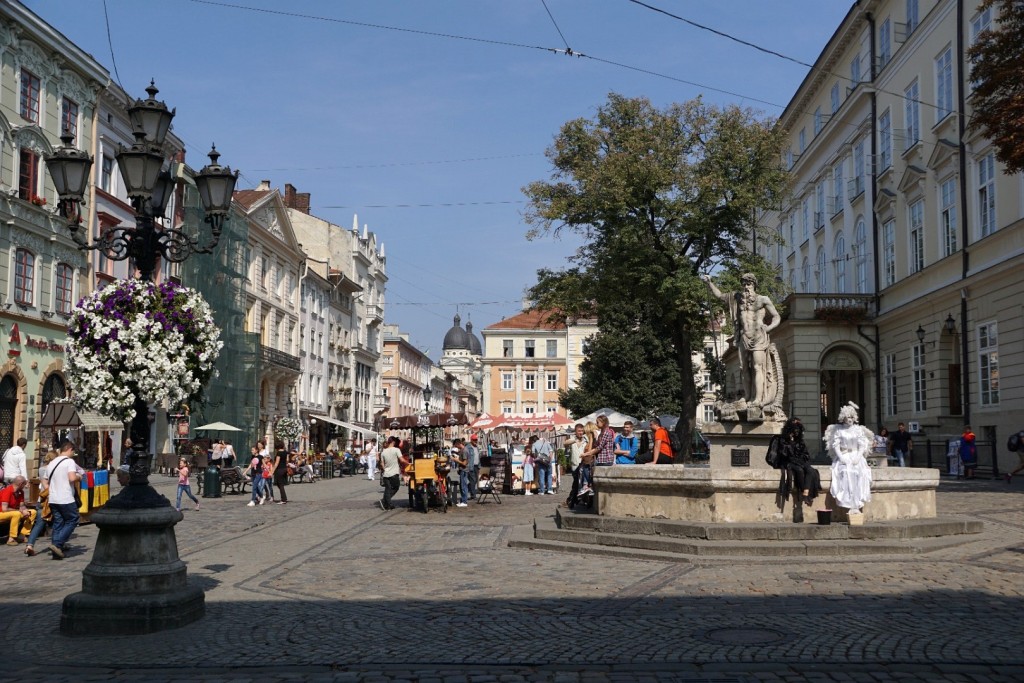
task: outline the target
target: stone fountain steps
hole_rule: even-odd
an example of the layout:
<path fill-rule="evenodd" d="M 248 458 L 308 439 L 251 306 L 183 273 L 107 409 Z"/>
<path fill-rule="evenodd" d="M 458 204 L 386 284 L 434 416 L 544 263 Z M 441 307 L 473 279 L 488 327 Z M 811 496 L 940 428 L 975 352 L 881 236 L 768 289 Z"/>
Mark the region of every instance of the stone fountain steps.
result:
<path fill-rule="evenodd" d="M 782 561 L 794 557 L 826 559 L 841 557 L 912 555 L 932 552 L 970 542 L 973 535 L 982 532 L 982 522 L 956 518 L 941 518 L 873 523 L 858 527 L 836 524 L 826 526 L 766 523 L 756 524 L 699 523 L 649 519 L 613 518 L 587 514 L 564 513 L 559 509 L 553 517 L 536 518 L 532 535 L 512 539 L 509 546 L 545 550 L 682 562 L 738 558 Z"/>

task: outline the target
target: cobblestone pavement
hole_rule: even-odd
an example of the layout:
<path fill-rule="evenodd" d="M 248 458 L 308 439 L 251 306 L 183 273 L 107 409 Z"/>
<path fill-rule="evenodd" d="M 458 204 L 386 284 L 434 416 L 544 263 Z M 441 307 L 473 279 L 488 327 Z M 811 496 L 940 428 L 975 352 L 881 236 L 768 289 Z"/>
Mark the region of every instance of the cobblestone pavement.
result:
<path fill-rule="evenodd" d="M 205 500 L 176 527 L 180 556 L 188 563 L 190 580 L 206 589 L 207 617 L 182 629 L 134 637 L 64 638 L 58 632 L 61 600 L 80 586 L 82 570 L 90 560 L 97 530 L 84 524 L 71 541 L 76 548 L 64 562 L 23 556 L 20 548 L 0 547 L 1 636 L 8 647 L 3 670 L 15 680 L 162 682 L 189 681 L 494 681 L 546 680 L 561 683 L 616 681 L 1024 681 L 1024 481 L 943 481 L 938 498 L 940 515 L 959 514 L 982 520 L 986 531 L 960 546 L 913 557 L 665 562 L 507 548 L 511 534 L 526 532 L 534 517 L 552 514 L 561 496 L 518 497 L 441 512 L 382 511 L 374 505 L 381 489 L 363 476 L 288 486 L 290 504 L 247 507 L 243 495 Z M 170 498 L 175 480 L 154 475 L 155 487 Z"/>

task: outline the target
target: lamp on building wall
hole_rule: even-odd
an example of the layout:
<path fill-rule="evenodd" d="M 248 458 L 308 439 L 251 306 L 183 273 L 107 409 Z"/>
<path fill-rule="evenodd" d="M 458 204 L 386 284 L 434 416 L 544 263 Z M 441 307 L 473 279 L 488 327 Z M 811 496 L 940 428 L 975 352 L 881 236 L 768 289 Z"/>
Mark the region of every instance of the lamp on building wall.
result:
<path fill-rule="evenodd" d="M 924 345 L 925 341 L 926 332 L 920 324 L 915 333 L 920 343 Z M 936 341 L 928 341 L 927 343 L 931 345 L 931 346 L 935 346 Z"/>
<path fill-rule="evenodd" d="M 952 315 L 948 314 L 946 319 L 944 323 L 944 328 L 947 333 L 953 335 L 957 334 L 956 322 Z"/>
<path fill-rule="evenodd" d="M 286 402 L 286 406 L 287 414 L 289 418 L 292 416 L 294 405 L 293 401 L 291 396 L 289 396 Z"/>
<path fill-rule="evenodd" d="M 109 634 L 132 635 L 181 627 L 205 615 L 205 597 L 202 587 L 186 581 L 184 564 L 179 559 L 173 527 L 183 517 L 149 484 L 150 414 L 146 401 L 136 396 L 131 430 L 130 483 L 90 517 L 99 529 L 93 560 L 84 571 L 83 591 L 65 597 L 60 631 L 67 635 L 81 635 L 101 631 Z M 91 242 L 88 225 L 82 233 L 82 211 L 94 158 L 74 146 L 74 136 L 66 129 L 61 137 L 62 145 L 44 158 L 58 196 L 58 208 L 71 237 L 81 250 L 95 250 L 114 261 L 132 260 L 142 280 L 151 281 L 159 260 L 182 262 L 194 253 L 210 253 L 219 242 L 222 226 L 228 216 L 238 173 L 219 165 L 215 146 L 209 155 L 210 163 L 193 178 L 212 234 L 206 241 L 178 229 L 156 224 L 163 217 L 176 181 L 164 167 L 169 155 L 163 144 L 175 112 L 154 98 L 159 91 L 151 81 L 147 100 L 135 100 L 127 109 L 136 142 L 128 148 L 121 147 L 116 158 L 134 214 L 134 227 L 126 224 L 107 228 Z M 125 603 L 133 605 L 129 613 L 123 610 Z"/>

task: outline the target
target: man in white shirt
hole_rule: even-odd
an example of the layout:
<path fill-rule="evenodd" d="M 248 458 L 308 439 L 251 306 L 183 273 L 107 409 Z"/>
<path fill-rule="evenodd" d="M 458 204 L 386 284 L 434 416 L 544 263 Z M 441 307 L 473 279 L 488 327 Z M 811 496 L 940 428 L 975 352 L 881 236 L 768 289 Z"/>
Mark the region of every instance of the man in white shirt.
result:
<path fill-rule="evenodd" d="M 4 473 L 3 481 L 6 483 L 12 483 L 16 477 L 20 476 L 29 479 L 28 474 L 26 460 L 26 456 L 24 449 L 27 444 L 27 438 L 21 437 L 17 441 L 15 445 L 5 451 L 2 461 Z"/>
<path fill-rule="evenodd" d="M 47 481 L 49 489 L 49 504 L 53 514 L 53 529 L 49 549 L 54 560 L 64 560 L 64 548 L 79 520 L 78 506 L 75 502 L 75 484 L 80 481 L 82 472 L 72 458 L 74 446 L 70 441 L 64 440 L 58 448 L 58 457 L 53 460 L 47 468 L 44 477 Z"/>
<path fill-rule="evenodd" d="M 387 446 L 381 453 L 382 472 L 384 483 L 384 497 L 378 503 L 382 510 L 393 510 L 392 497 L 398 490 L 400 485 L 400 461 L 402 454 L 398 447 L 399 439 L 391 436 L 387 441 Z"/>

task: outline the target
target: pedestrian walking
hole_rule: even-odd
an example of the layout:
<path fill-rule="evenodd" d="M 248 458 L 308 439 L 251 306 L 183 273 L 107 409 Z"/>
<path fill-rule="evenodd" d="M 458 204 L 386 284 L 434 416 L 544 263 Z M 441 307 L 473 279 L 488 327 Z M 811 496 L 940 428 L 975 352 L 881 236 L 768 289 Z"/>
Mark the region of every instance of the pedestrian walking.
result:
<path fill-rule="evenodd" d="M 401 451 L 398 447 L 399 441 L 398 437 L 390 437 L 387 441 L 387 447 L 381 452 L 382 471 L 384 486 L 384 492 L 383 497 L 379 502 L 380 507 L 386 511 L 395 509 L 392 500 L 393 495 L 398 491 L 401 471 L 400 461 L 402 457 Z"/>
<path fill-rule="evenodd" d="M 283 441 L 275 440 L 275 452 L 273 468 L 273 479 L 274 483 L 278 488 L 280 500 L 276 504 L 285 504 L 288 502 L 286 490 L 288 475 L 287 467 L 288 463 L 288 454 L 285 449 Z"/>
<path fill-rule="evenodd" d="M 905 467 L 909 459 L 910 454 L 913 449 L 913 442 L 911 434 L 907 430 L 905 423 L 899 421 L 897 431 L 889 436 L 890 449 L 891 453 L 895 458 L 899 467 Z"/>
<path fill-rule="evenodd" d="M 971 479 L 975 478 L 975 470 L 978 461 L 976 443 L 976 437 L 972 430 L 970 425 L 965 425 L 960 440 L 960 458 L 963 465 L 965 479 Z"/>
<path fill-rule="evenodd" d="M 184 494 L 194 502 L 196 511 L 200 509 L 200 501 L 192 494 L 190 483 L 190 470 L 184 458 L 180 458 L 178 464 L 178 480 L 176 500 L 176 509 L 180 512 L 182 496 Z"/>
<path fill-rule="evenodd" d="M 251 499 L 247 506 L 254 506 L 262 502 L 263 492 L 262 461 L 256 446 L 251 447 L 251 455 L 248 470 L 251 480 L 252 491 L 251 494 Z"/>
<path fill-rule="evenodd" d="M 375 480 L 377 476 L 378 454 L 376 439 L 374 439 L 367 442 L 366 447 L 366 458 L 367 476 L 368 480 Z"/>
<path fill-rule="evenodd" d="M 54 520 L 51 542 L 48 547 L 54 560 L 64 560 L 66 546 L 80 519 L 75 484 L 81 480 L 82 472 L 73 460 L 74 444 L 65 438 L 58 448 L 58 456 L 47 469 L 44 477 L 50 490 L 49 501 Z"/>

